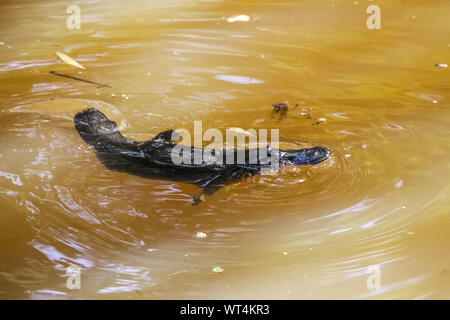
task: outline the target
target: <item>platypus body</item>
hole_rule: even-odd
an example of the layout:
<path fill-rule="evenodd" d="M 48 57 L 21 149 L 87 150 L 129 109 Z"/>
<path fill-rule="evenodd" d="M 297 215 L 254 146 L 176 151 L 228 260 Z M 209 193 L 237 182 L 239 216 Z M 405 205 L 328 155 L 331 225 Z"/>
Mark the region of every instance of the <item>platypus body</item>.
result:
<path fill-rule="evenodd" d="M 74 118 L 75 127 L 84 141 L 95 149 L 99 159 L 108 169 L 125 172 L 147 178 L 171 180 L 195 184 L 204 190 L 198 195 L 194 197 L 192 202 L 195 206 L 204 199 L 204 195 L 210 195 L 228 183 L 262 173 L 263 169 L 270 169 L 272 164 L 268 162 L 268 158 L 275 156 L 280 166 L 293 165 L 314 165 L 326 160 L 330 155 L 330 150 L 319 146 L 307 149 L 291 150 L 280 150 L 269 147 L 256 149 L 246 149 L 243 161 L 221 162 L 213 161 L 205 156 L 201 158 L 201 162 L 194 161 L 194 154 L 206 154 L 204 149 L 183 146 L 189 149 L 192 161 L 185 163 L 176 164 L 172 159 L 172 154 L 177 144 L 172 142 L 173 130 L 167 130 L 157 135 L 151 140 L 140 142 L 127 139 L 119 132 L 116 122 L 110 120 L 99 110 L 92 108 L 76 114 Z M 235 160 L 243 150 L 231 149 L 223 149 L 218 152 L 229 155 Z M 216 150 L 209 150 L 209 154 L 215 155 Z M 257 157 L 253 157 L 256 153 Z"/>

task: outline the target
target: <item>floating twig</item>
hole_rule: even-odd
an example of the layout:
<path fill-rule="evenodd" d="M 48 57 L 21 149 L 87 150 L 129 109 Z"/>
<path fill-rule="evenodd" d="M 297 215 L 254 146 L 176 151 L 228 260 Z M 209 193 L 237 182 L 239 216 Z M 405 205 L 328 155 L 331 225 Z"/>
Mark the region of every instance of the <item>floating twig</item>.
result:
<path fill-rule="evenodd" d="M 111 88 L 112 87 L 106 84 L 102 84 L 95 82 L 83 79 L 69 75 L 64 74 L 53 71 L 51 71 L 48 73 L 62 77 L 68 78 L 71 79 L 88 83 L 93 84 L 100 88 L 105 87 Z"/>

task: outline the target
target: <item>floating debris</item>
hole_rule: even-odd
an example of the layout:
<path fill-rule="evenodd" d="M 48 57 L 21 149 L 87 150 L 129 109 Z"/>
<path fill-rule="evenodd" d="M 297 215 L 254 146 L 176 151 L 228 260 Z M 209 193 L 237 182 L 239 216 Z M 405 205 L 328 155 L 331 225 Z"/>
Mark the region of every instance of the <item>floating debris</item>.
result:
<path fill-rule="evenodd" d="M 207 237 L 207 234 L 203 232 L 197 232 L 196 234 L 196 238 L 199 239 L 203 239 Z"/>
<path fill-rule="evenodd" d="M 442 63 L 438 63 L 440 64 L 435 64 L 435 67 L 440 68 L 447 68 L 448 66 L 448 64 Z"/>
<path fill-rule="evenodd" d="M 62 77 L 68 78 L 71 79 L 88 83 L 96 85 L 100 88 L 103 87 L 107 87 L 112 88 L 108 85 L 102 84 L 87 80 L 76 77 L 69 75 L 64 74 L 55 72 L 56 71 L 51 71 L 48 73 Z"/>
<path fill-rule="evenodd" d="M 75 67 L 82 69 L 86 69 L 83 65 L 79 64 L 79 63 L 69 56 L 65 54 L 60 52 L 56 52 L 56 55 L 64 62 Z"/>
<path fill-rule="evenodd" d="M 272 104 L 273 108 L 274 108 L 275 112 L 286 111 L 288 110 L 289 106 L 288 102 L 283 102 L 279 103 L 276 103 Z"/>
<path fill-rule="evenodd" d="M 313 125 L 317 125 L 321 123 L 321 122 L 325 122 L 326 120 L 326 118 L 318 118 L 314 124 L 313 122 Z"/>
<path fill-rule="evenodd" d="M 307 119 L 311 119 L 312 117 L 311 108 L 303 108 L 300 114 L 301 116 L 305 116 Z"/>
<path fill-rule="evenodd" d="M 214 267 L 212 268 L 212 272 L 216 273 L 220 273 L 224 272 L 224 269 L 219 266 Z"/>
<path fill-rule="evenodd" d="M 280 116 L 279 120 L 281 120 L 286 117 L 287 112 L 289 108 L 289 104 L 287 100 L 286 102 L 276 103 L 272 104 L 273 109 L 274 107 L 274 112 L 280 114 Z"/>

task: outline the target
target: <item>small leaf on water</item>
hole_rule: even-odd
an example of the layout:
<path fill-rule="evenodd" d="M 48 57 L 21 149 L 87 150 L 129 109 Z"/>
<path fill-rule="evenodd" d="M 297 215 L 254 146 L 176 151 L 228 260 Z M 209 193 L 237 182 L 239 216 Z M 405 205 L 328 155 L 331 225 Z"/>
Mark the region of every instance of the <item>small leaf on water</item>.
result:
<path fill-rule="evenodd" d="M 83 69 L 87 69 L 85 67 L 80 64 L 72 58 L 69 56 L 65 54 L 60 52 L 56 52 L 56 55 L 64 62 L 75 67 Z"/>
<path fill-rule="evenodd" d="M 215 266 L 217 267 L 212 268 L 212 272 L 217 273 L 221 273 L 225 270 L 219 266 Z"/>

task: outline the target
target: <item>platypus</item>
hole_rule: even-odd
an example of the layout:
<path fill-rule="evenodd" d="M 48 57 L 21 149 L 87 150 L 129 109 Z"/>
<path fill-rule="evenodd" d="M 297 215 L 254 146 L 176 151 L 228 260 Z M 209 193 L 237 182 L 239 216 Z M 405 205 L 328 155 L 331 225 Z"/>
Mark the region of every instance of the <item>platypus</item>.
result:
<path fill-rule="evenodd" d="M 230 155 L 232 159 L 236 160 L 238 155 L 238 149 L 208 150 L 209 157 L 202 157 L 201 162 L 191 161 L 187 163 L 181 163 L 177 164 L 173 161 L 172 154 L 177 144 L 171 141 L 176 134 L 174 130 L 168 130 L 160 133 L 150 140 L 139 142 L 128 139 L 119 132 L 116 122 L 110 120 L 101 112 L 95 108 L 91 108 L 76 114 L 74 118 L 75 127 L 84 141 L 95 149 L 97 157 L 106 167 L 112 170 L 125 172 L 143 177 L 154 179 L 164 179 L 189 183 L 200 186 L 203 190 L 192 199 L 192 204 L 196 205 L 203 201 L 206 195 L 210 195 L 231 182 L 262 173 L 264 169 L 270 169 L 272 163 L 268 163 L 268 158 L 275 157 L 278 162 L 279 166 L 294 165 L 315 165 L 329 158 L 330 152 L 327 148 L 319 146 L 295 150 L 287 150 L 275 149 L 269 146 L 263 148 L 240 150 L 246 153 L 242 161 L 221 161 L 211 161 L 211 155 L 225 154 Z M 185 146 L 190 152 L 190 156 L 194 161 L 194 154 L 206 154 L 205 149 Z"/>

